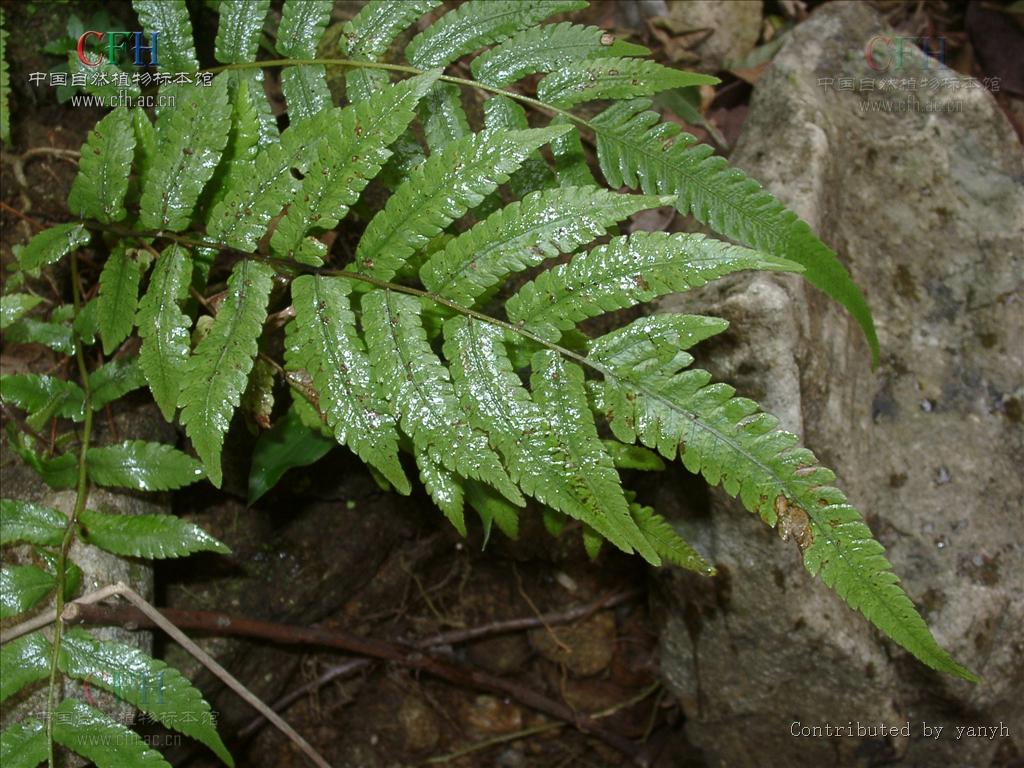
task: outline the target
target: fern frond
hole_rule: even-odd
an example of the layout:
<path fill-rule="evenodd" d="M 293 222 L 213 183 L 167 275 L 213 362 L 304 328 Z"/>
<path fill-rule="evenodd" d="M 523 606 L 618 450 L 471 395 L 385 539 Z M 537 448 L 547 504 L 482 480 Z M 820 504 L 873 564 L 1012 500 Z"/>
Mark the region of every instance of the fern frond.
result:
<path fill-rule="evenodd" d="M 342 56 L 357 60 L 375 62 L 379 60 L 402 31 L 410 27 L 422 16 L 441 4 L 441 0 L 369 0 L 351 20 L 346 23 L 339 39 L 339 50 Z M 387 73 L 379 70 L 354 68 L 346 73 L 346 94 L 350 102 L 355 103 L 365 99 L 388 83 Z"/>
<path fill-rule="evenodd" d="M 227 92 L 228 77 L 223 74 L 215 78 L 211 87 L 197 87 L 178 91 L 176 108 L 162 110 L 156 124 L 157 146 L 153 163 L 144 179 L 145 187 L 140 204 L 140 223 L 147 228 L 180 231 L 188 226 L 193 210 L 203 188 L 212 175 L 227 141 L 231 112 Z"/>
<path fill-rule="evenodd" d="M 52 731 L 54 741 L 95 763 L 99 768 L 172 768 L 158 752 L 150 748 L 140 736 L 108 715 L 74 698 L 66 698 L 52 713 L 54 723 Z"/>
<path fill-rule="evenodd" d="M 340 110 L 327 128 L 326 139 L 318 144 L 316 156 L 302 182 L 300 194 L 289 203 L 288 212 L 278 223 L 270 243 L 274 255 L 296 258 L 305 263 L 318 264 L 326 249 L 323 244 L 305 237 L 311 230 L 332 230 L 346 214 L 368 182 L 378 174 L 390 154 L 388 146 L 402 135 L 415 116 L 415 106 L 436 80 L 438 73 L 427 73 L 387 87 L 363 101 Z"/>
<path fill-rule="evenodd" d="M 590 101 L 602 99 L 623 99 L 649 95 L 672 89 L 720 82 L 717 77 L 670 68 L 648 59 L 624 58 L 608 58 L 573 63 L 556 70 L 542 79 L 537 88 L 538 99 L 546 103 L 563 108 Z"/>
<path fill-rule="evenodd" d="M 419 477 L 425 489 L 435 504 L 461 535 L 465 536 L 467 532 L 464 516 L 464 490 L 456 473 L 448 469 L 439 459 L 424 450 L 415 450 L 415 459 L 420 472 Z"/>
<path fill-rule="evenodd" d="M 146 294 L 140 302 L 136 322 L 142 342 L 139 354 L 139 361 L 155 401 L 167 422 L 173 419 L 189 356 L 189 330 L 192 322 L 179 306 L 187 297 L 192 275 L 192 259 L 185 249 L 173 244 L 165 249 L 156 262 Z"/>
<path fill-rule="evenodd" d="M 310 59 L 316 57 L 317 48 L 330 17 L 332 0 L 285 0 L 276 43 L 277 51 L 283 56 L 295 59 Z M 313 115 L 331 104 L 331 98 L 327 83 L 325 70 L 322 65 L 303 65 L 284 68 L 281 74 L 281 84 L 291 121 L 301 120 Z"/>
<path fill-rule="evenodd" d="M 195 72 L 200 69 L 193 42 L 193 34 L 188 9 L 184 0 L 133 0 L 132 5 L 144 30 L 159 31 L 160 43 L 159 55 L 162 67 L 168 72 Z"/>
<path fill-rule="evenodd" d="M 462 103 L 459 88 L 452 83 L 442 82 L 434 85 L 420 106 L 425 139 L 428 147 L 433 154 L 439 152 L 451 143 L 468 135 L 471 131 L 466 113 Z"/>
<path fill-rule="evenodd" d="M 578 130 L 573 129 L 553 140 L 550 144 L 554 161 L 556 177 L 561 186 L 598 186 L 597 182 L 589 167 Z M 570 125 L 568 119 L 563 116 L 559 116 L 552 120 L 551 125 Z"/>
<path fill-rule="evenodd" d="M 508 190 L 517 201 L 532 192 L 558 186 L 550 167 L 539 151 L 534 150 L 524 160 L 521 168 L 512 174 L 507 184 Z M 499 94 L 487 99 L 484 105 L 485 131 L 502 130 L 524 130 L 530 128 L 525 109 L 517 102 L 506 96 Z M 492 197 L 497 197 L 497 193 L 492 193 Z M 483 213 L 478 209 L 477 216 Z"/>
<path fill-rule="evenodd" d="M 551 508 L 589 524 L 626 552 L 639 551 L 655 563 L 659 560 L 631 519 L 616 471 L 598 439 L 592 415 L 585 413 L 588 424 L 576 424 L 581 412 L 558 411 L 556 400 L 577 405 L 582 394 L 574 389 L 575 383 L 546 385 L 535 403 L 512 367 L 500 329 L 476 320 L 457 316 L 445 323 L 445 351 L 460 402 L 471 423 L 487 433 L 490 443 L 502 454 L 513 480 L 527 493 Z"/>
<path fill-rule="evenodd" d="M 572 253 L 580 246 L 605 234 L 609 227 L 640 211 L 672 203 L 670 198 L 624 195 L 595 187 L 563 187 L 534 193 L 497 211 L 486 219 L 450 241 L 444 249 L 432 255 L 420 270 L 421 281 L 428 290 L 465 306 L 469 307 L 490 288 L 498 284 L 509 274 L 527 269 L 561 253 Z"/>
<path fill-rule="evenodd" d="M 483 525 L 484 535 L 483 548 L 487 544 L 493 524 L 497 524 L 498 528 L 510 539 L 517 539 L 519 534 L 519 509 L 486 485 L 475 481 L 470 480 L 465 483 L 464 491 L 466 500 L 479 516 Z"/>
<path fill-rule="evenodd" d="M 260 35 L 271 0 L 222 0 L 216 7 L 219 14 L 219 23 L 215 43 L 215 57 L 217 61 L 226 64 L 248 62 L 254 61 L 258 47 Z"/>
<path fill-rule="evenodd" d="M 246 387 L 249 373 L 258 350 L 257 341 L 262 331 L 272 284 L 273 271 L 269 266 L 243 259 L 235 265 L 228 282 L 228 295 L 217 314 L 209 333 L 199 344 L 188 361 L 178 404 L 182 408 L 180 419 L 213 484 L 220 488 L 222 477 L 220 454 L 231 417 Z"/>
<path fill-rule="evenodd" d="M 384 280 L 390 279 L 412 254 L 441 232 L 443 228 L 475 206 L 518 168 L 528 153 L 564 132 L 566 127 L 472 134 L 447 146 L 441 153 L 433 155 L 417 168 L 389 199 L 384 209 L 370 221 L 357 247 L 355 266 L 356 271 Z"/>
<path fill-rule="evenodd" d="M 356 333 L 355 317 L 349 305 L 350 281 L 343 278 L 305 275 L 294 279 L 291 288 L 296 319 L 287 326 L 286 359 L 289 370 L 307 370 L 319 395 L 319 406 L 339 443 L 350 447 L 363 461 L 377 469 L 401 494 L 411 493 L 411 487 L 398 459 L 398 437 L 393 409 L 384 399 L 371 375 L 370 362 L 362 341 Z"/>
<path fill-rule="evenodd" d="M 103 345 L 104 354 L 111 355 L 128 336 L 133 328 L 141 274 L 140 265 L 127 251 L 123 245 L 113 249 L 106 262 L 100 275 L 98 305 L 97 309 L 99 330 Z"/>
<path fill-rule="evenodd" d="M 18 250 L 16 245 L 16 253 L 21 269 L 28 271 L 55 263 L 71 252 L 88 243 L 92 235 L 81 223 L 71 222 L 54 226 L 40 232 L 31 239 L 28 244 Z"/>
<path fill-rule="evenodd" d="M 374 290 L 362 299 L 363 325 L 377 385 L 398 414 L 403 431 L 411 438 L 417 450 L 426 453 L 429 459 L 464 477 L 477 479 L 491 485 L 516 504 L 523 505 L 523 499 L 503 468 L 499 458 L 489 446 L 485 435 L 473 427 L 460 408 L 448 371 L 431 348 L 420 318 L 421 308 L 418 299 L 388 290 Z"/>
<path fill-rule="evenodd" d="M 634 550 L 653 565 L 660 565 L 660 557 L 633 520 L 618 474 L 610 457 L 599 440 L 595 423 L 591 415 L 585 392 L 583 371 L 578 365 L 565 361 L 559 353 L 543 349 L 535 354 L 532 361 L 531 386 L 534 401 L 540 407 L 547 432 L 557 445 L 568 470 L 581 470 L 569 481 L 575 485 L 574 491 L 585 507 L 598 510 L 600 514 L 596 521 L 584 521 L 627 554 Z"/>
<path fill-rule="evenodd" d="M 47 759 L 48 751 L 48 743 L 43 723 L 38 720 L 30 718 L 14 724 L 0 732 L 0 762 L 7 768 L 35 768 Z"/>
<path fill-rule="evenodd" d="M 798 262 L 805 268 L 804 276 L 810 283 L 841 303 L 859 323 L 871 349 L 875 364 L 879 355 L 877 337 L 868 307 L 860 291 L 834 253 L 815 236 L 808 225 L 743 172 L 728 165 L 727 161 L 672 123 L 662 123 L 656 113 L 648 111 L 650 100 L 640 99 L 613 105 L 587 123 L 595 132 L 599 165 L 611 187 L 625 186 L 642 189 L 648 193 L 673 194 L 677 196 L 676 207 L 683 214 L 691 213 L 700 221 L 724 236 L 769 253 Z"/>
<path fill-rule="evenodd" d="M 530 74 L 552 72 L 579 61 L 609 57 L 646 56 L 651 52 L 645 47 L 614 39 L 612 35 L 596 27 L 563 22 L 558 24 L 535 27 L 522 31 L 501 44 L 479 55 L 472 61 L 471 70 L 477 80 L 495 87 L 504 87 Z"/>
<path fill-rule="evenodd" d="M 703 575 L 715 575 L 715 569 L 703 556 L 677 534 L 670 524 L 662 517 L 656 514 L 652 508 L 635 503 L 630 503 L 630 512 L 641 531 L 661 558 L 667 562 Z"/>
<path fill-rule="evenodd" d="M 802 552 L 805 566 L 886 634 L 932 668 L 973 680 L 977 679 L 939 647 L 893 573 L 882 548 L 842 492 L 831 486 L 835 474 L 819 464 L 812 452 L 798 445 L 797 437 L 778 428 L 778 419 L 761 411 L 753 401 L 735 396 L 733 388 L 723 384 L 709 384 L 711 374 L 698 370 L 682 370 L 690 361 L 685 353 L 666 360 L 666 348 L 643 341 L 639 324 L 592 341 L 589 354 L 605 374 L 605 397 L 610 425 L 617 437 L 627 443 L 637 439 L 672 459 L 678 450 L 687 469 L 722 487 L 770 525 L 778 526 L 784 538 L 795 538 Z M 688 331 L 695 339 L 705 332 L 707 325 L 700 321 Z"/>
<path fill-rule="evenodd" d="M 127 215 L 124 203 L 136 140 L 131 116 L 126 108 L 121 107 L 114 110 L 98 122 L 91 132 L 82 148 L 78 171 L 68 198 L 68 209 L 84 218 L 93 218 L 105 223 L 119 221 Z"/>
<path fill-rule="evenodd" d="M 799 271 L 800 265 L 696 234 L 670 234 L 662 232 L 639 232 L 627 237 L 621 237 L 543 273 L 523 287 L 505 303 L 509 319 L 550 341 L 557 341 L 561 331 L 568 330 L 584 319 L 651 300 L 667 293 L 685 291 L 732 272 L 749 269 L 788 271 Z"/>
<path fill-rule="evenodd" d="M 229 178 L 222 199 L 213 207 L 208 220 L 208 234 L 217 241 L 246 252 L 254 252 L 258 241 L 265 233 L 272 218 L 297 196 L 301 184 L 292 174 L 293 168 L 304 175 L 340 110 L 336 108 L 322 111 L 314 116 L 290 126 L 282 133 L 280 140 L 259 148 L 251 172 L 233 175 Z"/>
<path fill-rule="evenodd" d="M 485 46 L 499 41 L 521 30 L 532 26 L 552 15 L 585 7 L 585 0 L 468 0 L 413 38 L 405 51 L 407 59 L 413 66 L 424 69 L 447 65 L 464 55 Z"/>

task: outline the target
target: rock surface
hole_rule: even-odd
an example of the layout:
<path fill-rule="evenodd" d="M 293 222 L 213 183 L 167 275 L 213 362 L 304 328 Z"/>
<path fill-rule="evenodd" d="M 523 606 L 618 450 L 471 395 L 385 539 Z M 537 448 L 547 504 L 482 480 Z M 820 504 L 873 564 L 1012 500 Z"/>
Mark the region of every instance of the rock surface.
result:
<path fill-rule="evenodd" d="M 697 60 L 697 68 L 710 72 L 721 71 L 728 62 L 740 60 L 752 51 L 760 36 L 763 6 L 761 0 L 674 0 L 667 4 L 666 18 L 673 33 L 696 37 L 695 44 L 690 47 Z"/>
<path fill-rule="evenodd" d="M 1021 426 L 1024 314 L 1021 278 L 1024 273 L 1024 158 L 1012 129 L 987 90 L 944 87 L 964 77 L 908 50 L 902 72 L 876 73 L 865 63 L 864 46 L 875 35 L 893 35 L 866 3 L 828 3 L 797 29 L 756 88 L 747 125 L 733 160 L 801 215 L 844 260 L 873 310 L 882 348 L 882 366 L 875 372 L 858 328 L 837 305 L 795 278 L 760 275 L 723 282 L 697 296 L 670 299 L 673 304 L 728 318 L 732 329 L 705 350 L 712 371 L 773 409 L 839 475 L 838 482 L 864 515 L 940 643 L 985 680 L 978 686 L 933 673 L 881 636 L 801 567 L 798 551 L 719 491 L 711 493 L 710 514 L 691 516 L 680 524 L 698 547 L 719 566 L 720 576 L 710 581 L 672 574 L 659 581 L 663 673 L 687 711 L 686 735 L 709 766 L 1011 765 L 1024 751 L 1024 514 L 1024 441 Z M 910 725 L 909 736 L 819 737 L 792 735 L 801 728 L 851 723 L 869 727 Z M 938 79 L 936 89 L 878 91 L 882 77 Z M 874 79 L 875 91 L 828 89 L 821 78 Z M 1005 726 L 995 738 L 956 737 L 956 726 Z M 679 510 L 674 487 L 666 486 L 659 511 Z M 924 725 L 945 727 L 938 738 L 922 736 Z"/>

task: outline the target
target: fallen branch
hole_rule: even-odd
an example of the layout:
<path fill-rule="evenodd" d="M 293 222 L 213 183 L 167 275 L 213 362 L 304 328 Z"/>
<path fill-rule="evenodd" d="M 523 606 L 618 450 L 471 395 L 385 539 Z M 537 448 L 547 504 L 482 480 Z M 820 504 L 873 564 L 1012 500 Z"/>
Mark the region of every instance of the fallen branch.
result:
<path fill-rule="evenodd" d="M 293 626 L 250 619 L 219 612 L 163 609 L 161 619 L 173 626 L 216 634 L 256 638 L 281 644 L 306 645 L 334 648 L 361 656 L 379 659 L 432 675 L 454 684 L 512 698 L 521 704 L 545 715 L 570 724 L 580 731 L 596 738 L 627 756 L 637 765 L 647 765 L 633 742 L 605 729 L 591 716 L 576 712 L 567 705 L 511 680 L 494 676 L 444 657 L 423 651 L 420 647 L 363 637 L 335 628 Z M 156 622 L 150 613 L 123 606 L 75 605 L 74 616 L 65 616 L 65 620 L 79 623 L 122 626 L 129 629 L 149 628 Z M 539 616 L 530 620 L 538 623 L 529 626 L 543 626 L 549 618 Z M 583 606 L 580 610 L 598 610 L 592 606 Z M 472 630 L 458 630 L 463 634 Z M 623 601 L 627 597 L 615 596 Z"/>

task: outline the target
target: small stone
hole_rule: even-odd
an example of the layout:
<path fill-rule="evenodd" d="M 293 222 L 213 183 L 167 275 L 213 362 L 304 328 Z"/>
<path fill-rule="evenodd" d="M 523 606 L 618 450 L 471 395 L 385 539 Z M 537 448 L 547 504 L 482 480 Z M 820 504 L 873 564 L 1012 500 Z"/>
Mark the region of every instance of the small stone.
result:
<path fill-rule="evenodd" d="M 566 666 L 572 673 L 582 676 L 594 675 L 604 670 L 610 663 L 614 654 L 616 639 L 616 627 L 612 612 L 601 612 L 574 626 L 535 629 L 529 633 L 530 643 L 538 653 L 549 660 Z"/>
<path fill-rule="evenodd" d="M 526 663 L 530 655 L 530 647 L 524 635 L 520 634 L 510 634 L 481 640 L 472 644 L 468 650 L 469 658 L 473 663 L 490 672 L 501 675 L 521 670 Z"/>
<path fill-rule="evenodd" d="M 483 737 L 514 732 L 523 729 L 523 714 L 521 708 L 509 701 L 486 695 L 480 695 L 462 707 L 462 720 L 469 730 L 473 731 L 479 736 Z"/>
<path fill-rule="evenodd" d="M 427 703 L 417 696 L 408 696 L 403 701 L 398 714 L 398 718 L 404 731 L 405 746 L 411 752 L 423 752 L 433 749 L 438 743 L 440 736 L 439 724 L 436 715 L 433 710 Z"/>

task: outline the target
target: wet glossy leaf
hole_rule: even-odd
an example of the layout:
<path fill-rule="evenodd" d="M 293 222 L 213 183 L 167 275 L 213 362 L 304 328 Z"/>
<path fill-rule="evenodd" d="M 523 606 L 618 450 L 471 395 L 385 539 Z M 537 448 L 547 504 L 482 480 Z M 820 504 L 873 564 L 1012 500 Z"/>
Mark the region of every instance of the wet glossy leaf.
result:
<path fill-rule="evenodd" d="M 150 559 L 176 558 L 200 551 L 209 551 L 225 554 L 230 554 L 229 548 L 197 526 L 173 515 L 137 515 L 109 514 L 85 509 L 79 519 L 80 530 L 83 540 L 101 549 L 126 557 L 140 557 Z"/>
<path fill-rule="evenodd" d="M 180 417 L 212 483 L 219 488 L 222 478 L 220 460 L 223 443 L 233 413 L 247 385 L 249 373 L 258 350 L 257 340 L 261 334 L 266 317 L 273 273 L 270 267 L 264 264 L 243 260 L 236 263 L 228 282 L 228 295 L 217 314 L 210 332 L 198 345 L 188 361 L 178 404 L 182 409 Z"/>
<path fill-rule="evenodd" d="M 52 376 L 40 374 L 12 374 L 0 377 L 0 401 L 24 411 L 29 414 L 46 414 L 44 421 L 55 416 L 81 421 L 84 416 L 84 393 L 77 384 Z"/>
<path fill-rule="evenodd" d="M 104 265 L 100 278 L 100 290 L 97 307 L 99 330 L 103 345 L 104 354 L 111 355 L 131 332 L 134 324 L 134 317 L 138 299 L 138 290 L 141 277 L 140 266 L 123 246 L 113 250 Z"/>
<path fill-rule="evenodd" d="M 0 331 L 5 329 L 40 303 L 42 299 L 31 294 L 11 293 L 0 297 Z"/>
<path fill-rule="evenodd" d="M 48 751 L 45 730 L 43 725 L 39 720 L 30 719 L 12 725 L 0 733 L 0 763 L 6 768 L 33 768 L 47 759 Z"/>
<path fill-rule="evenodd" d="M 227 94 L 228 72 L 215 77 L 210 87 L 187 87 L 177 91 L 175 107 L 161 112 L 156 124 L 157 148 L 152 165 L 144 179 L 145 185 L 140 204 L 140 222 L 143 227 L 160 230 L 179 231 L 187 228 L 200 193 L 212 175 L 227 141 L 231 110 Z"/>
<path fill-rule="evenodd" d="M 618 40 L 602 29 L 564 22 L 557 24 L 535 27 L 522 31 L 508 40 L 473 59 L 471 68 L 475 78 L 492 86 L 503 87 L 533 73 L 556 71 L 582 60 L 610 57 L 644 56 L 650 53 L 645 47 Z"/>
<path fill-rule="evenodd" d="M 25 501 L 5 498 L 0 501 L 0 545 L 20 541 L 43 546 L 56 546 L 60 544 L 68 521 L 62 513 L 54 509 Z"/>
<path fill-rule="evenodd" d="M 89 374 L 89 382 L 91 393 L 91 402 L 93 410 L 99 410 L 128 393 L 144 386 L 146 381 L 138 358 L 112 360 Z"/>
<path fill-rule="evenodd" d="M 398 459 L 398 437 L 392 405 L 386 402 L 371 374 L 370 361 L 363 342 L 357 334 L 349 297 L 352 289 L 350 281 L 336 277 L 300 276 L 291 283 L 296 319 L 287 327 L 286 360 L 290 370 L 307 370 L 320 397 L 319 406 L 339 443 L 348 446 L 364 461 L 377 469 L 402 493 L 408 494 L 412 490 Z"/>
<path fill-rule="evenodd" d="M 641 210 L 665 204 L 666 198 L 622 195 L 598 188 L 568 188 L 538 191 L 494 213 L 485 220 L 451 240 L 442 250 L 434 254 L 419 271 L 426 289 L 469 307 L 488 289 L 501 283 L 508 274 L 525 270 L 561 253 L 570 253 L 580 246 L 601 236 L 614 224 Z"/>
<path fill-rule="evenodd" d="M 271 0 L 221 0 L 217 7 L 220 16 L 215 44 L 215 56 L 218 61 L 225 64 L 248 62 L 254 61 L 263 25 Z"/>
<path fill-rule="evenodd" d="M 136 140 L 130 112 L 124 107 L 119 107 L 100 120 L 90 132 L 81 150 L 79 169 L 68 198 L 68 207 L 72 213 L 106 223 L 121 221 L 127 214 L 124 203 Z"/>
<path fill-rule="evenodd" d="M 140 736 L 103 713 L 78 700 L 69 698 L 64 700 L 54 711 L 53 739 L 58 743 L 94 762 L 97 768 L 171 768 L 158 752 L 149 748 Z"/>
<path fill-rule="evenodd" d="M 59 668 L 67 675 L 108 691 L 133 705 L 167 727 L 196 739 L 206 745 L 229 767 L 235 764 L 217 733 L 209 705 L 198 690 L 178 671 L 161 661 L 151 658 L 135 647 L 115 642 L 97 640 L 81 629 L 72 629 L 65 634 L 59 654 Z"/>
<path fill-rule="evenodd" d="M 333 3 L 329 0 L 285 0 L 276 45 L 278 51 L 284 57 L 296 59 L 310 59 L 316 57 L 317 47 L 329 19 Z M 291 121 L 300 120 L 313 115 L 332 103 L 323 66 L 302 65 L 285 68 L 281 74 L 281 83 Z"/>
<path fill-rule="evenodd" d="M 72 222 L 55 226 L 45 230 L 34 236 L 29 243 L 18 251 L 17 256 L 21 269 L 32 270 L 55 263 L 74 250 L 89 242 L 90 234 L 82 224 Z"/>
<path fill-rule="evenodd" d="M 203 471 L 198 462 L 186 454 L 168 445 L 137 440 L 129 440 L 118 445 L 93 448 L 88 450 L 86 463 L 90 480 L 100 485 L 144 491 L 171 490 L 192 484 L 203 478 Z"/>
<path fill-rule="evenodd" d="M 132 4 L 144 31 L 159 31 L 159 58 L 162 69 L 168 72 L 195 72 L 200 70 L 193 42 L 193 34 L 187 6 L 185 0 L 133 0 Z"/>
<path fill-rule="evenodd" d="M 714 575 L 715 570 L 706 559 L 684 540 L 663 517 L 654 513 L 653 509 L 634 503 L 630 503 L 630 512 L 642 532 L 665 562 L 708 576 Z"/>
<path fill-rule="evenodd" d="M 499 41 L 552 15 L 578 9 L 586 6 L 585 0 L 468 0 L 417 35 L 406 48 L 406 56 L 413 66 L 424 69 L 442 66 L 486 45 Z"/>
<path fill-rule="evenodd" d="M 609 58 L 570 64 L 547 75 L 538 85 L 537 96 L 539 100 L 565 109 L 584 102 L 605 99 L 623 99 L 656 94 L 662 91 L 699 85 L 713 85 L 721 81 L 717 78 L 709 75 L 687 72 L 664 66 L 648 59 Z"/>
<path fill-rule="evenodd" d="M 473 134 L 452 143 L 417 167 L 389 199 L 384 209 L 371 220 L 357 247 L 354 270 L 380 279 L 389 280 L 415 251 L 422 248 L 445 227 L 481 201 L 519 167 L 526 155 L 568 129 L 560 128 Z"/>
<path fill-rule="evenodd" d="M 0 618 L 6 618 L 24 613 L 29 610 L 54 589 L 55 581 L 54 576 L 33 565 L 13 565 L 0 568 Z"/>
<path fill-rule="evenodd" d="M 785 271 L 800 271 L 800 265 L 699 235 L 656 232 L 639 232 L 627 237 L 621 237 L 546 272 L 522 287 L 505 305 L 510 320 L 551 341 L 557 341 L 562 331 L 571 329 L 582 320 L 651 300 L 668 293 L 685 291 L 732 272 L 750 269 Z"/>
<path fill-rule="evenodd" d="M 22 636 L 0 647 L 0 702 L 4 701 L 30 684 L 48 678 L 50 670 L 51 645 L 39 631 Z M 6 761 L 0 761 L 6 767 Z"/>
<path fill-rule="evenodd" d="M 192 262 L 189 252 L 176 245 L 169 245 L 157 260 L 150 280 L 149 287 L 140 303 L 136 319 L 142 341 L 139 356 L 139 362 L 154 398 L 165 419 L 169 421 L 173 418 L 190 351 L 189 340 L 190 319 L 179 307 L 187 296 L 192 274 Z"/>

